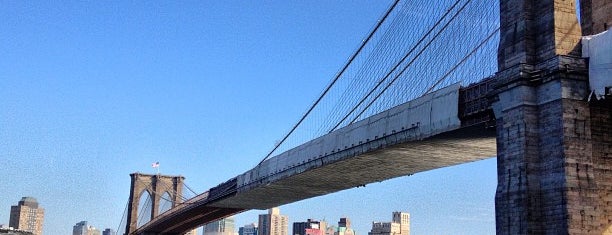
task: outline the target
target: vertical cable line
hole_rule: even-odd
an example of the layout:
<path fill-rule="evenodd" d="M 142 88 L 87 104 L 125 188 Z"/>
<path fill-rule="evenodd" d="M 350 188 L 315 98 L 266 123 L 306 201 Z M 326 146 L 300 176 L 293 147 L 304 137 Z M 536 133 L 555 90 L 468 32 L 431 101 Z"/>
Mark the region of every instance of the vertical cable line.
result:
<path fill-rule="evenodd" d="M 329 133 L 333 132 L 337 128 L 352 114 L 354 113 L 356 109 L 360 107 L 367 99 L 369 97 L 389 78 L 392 73 L 396 71 L 396 70 L 416 49 L 434 30 L 450 13 L 458 4 L 462 0 L 457 0 L 446 12 L 417 42 L 405 55 L 402 59 L 400 59 L 388 73 L 359 101 L 339 122 L 332 128 L 327 132 Z M 444 28 L 440 30 L 440 32 L 444 30 Z M 465 4 L 469 3 L 469 1 Z"/>
<path fill-rule="evenodd" d="M 341 76 L 352 62 L 355 58 L 370 40 L 374 34 L 397 5 L 400 0 L 395 0 L 391 7 L 387 11 L 382 18 L 378 22 L 374 28 L 367 37 L 362 43 L 358 49 L 350 58 L 341 70 L 335 77 L 332 81 L 325 89 L 323 92 L 300 119 L 293 127 L 283 138 L 282 140 L 278 142 L 275 146 L 257 165 L 259 166 L 275 152 L 278 148 L 295 130 L 318 104 Z"/>
<path fill-rule="evenodd" d="M 463 10 L 472 0 L 468 0 L 453 16 L 442 28 L 441 30 L 436 33 L 433 37 L 415 56 L 381 91 L 369 102 L 367 106 L 363 109 L 353 118 L 349 124 L 351 124 L 355 122 L 379 97 L 395 82 L 420 56 L 435 40 L 453 21 Z"/>
<path fill-rule="evenodd" d="M 429 93 L 438 85 L 444 80 L 454 71 L 469 58 L 484 45 L 488 41 L 500 30 L 500 27 L 498 27 L 490 33 L 487 38 L 486 38 L 476 47 L 460 61 L 454 66 L 444 75 L 439 79 L 431 86 L 430 85 L 429 89 L 425 92 L 422 94 L 425 95 Z"/>
<path fill-rule="evenodd" d="M 378 77 L 377 71 L 382 71 L 385 63 L 395 57 L 391 55 L 393 52 L 389 42 L 384 40 L 392 37 L 396 34 L 401 34 L 401 28 L 405 27 L 406 19 L 407 18 L 398 16 L 394 18 L 386 32 L 381 37 L 380 41 L 374 46 L 373 51 L 365 60 L 365 62 L 355 73 L 354 77 Z M 321 127 L 320 132 L 326 133 L 328 126 L 333 125 L 335 117 L 340 117 L 343 112 L 341 107 L 350 106 L 346 103 L 354 99 L 347 95 L 355 90 L 366 90 L 365 86 L 369 84 L 365 79 L 357 79 L 351 83 L 343 93 L 338 101 L 335 105 L 333 111 L 327 115 L 325 126 Z M 403 8 L 407 7 L 408 4 L 404 4 Z M 382 64 L 380 60 L 384 61 Z"/>

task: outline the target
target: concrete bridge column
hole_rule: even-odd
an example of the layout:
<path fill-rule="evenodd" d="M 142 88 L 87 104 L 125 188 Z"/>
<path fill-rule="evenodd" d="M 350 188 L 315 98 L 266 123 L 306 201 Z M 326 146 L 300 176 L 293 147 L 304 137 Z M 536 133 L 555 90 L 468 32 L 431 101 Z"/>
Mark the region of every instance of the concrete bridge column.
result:
<path fill-rule="evenodd" d="M 498 55 L 499 72 L 497 76 L 496 94 L 493 106 L 497 121 L 498 183 L 496 194 L 496 234 L 601 234 L 612 225 L 612 115 L 610 102 L 590 102 L 586 100 L 589 94 L 585 60 L 581 58 L 580 45 L 581 28 L 576 17 L 574 0 L 500 0 L 501 34 Z"/>

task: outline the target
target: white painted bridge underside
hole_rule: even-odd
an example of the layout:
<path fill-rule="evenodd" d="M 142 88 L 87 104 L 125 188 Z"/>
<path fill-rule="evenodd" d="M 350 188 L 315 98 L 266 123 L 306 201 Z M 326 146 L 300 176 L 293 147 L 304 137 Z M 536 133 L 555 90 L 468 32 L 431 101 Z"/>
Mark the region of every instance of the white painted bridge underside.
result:
<path fill-rule="evenodd" d="M 259 166 L 238 176 L 238 192 L 236 196 L 213 203 L 212 206 L 231 208 L 264 209 L 392 178 L 463 163 L 494 157 L 496 153 L 495 130 L 486 130 L 482 128 L 462 128 L 458 117 L 459 85 L 455 84 L 373 116 L 306 143 L 293 149 L 267 160 Z"/>

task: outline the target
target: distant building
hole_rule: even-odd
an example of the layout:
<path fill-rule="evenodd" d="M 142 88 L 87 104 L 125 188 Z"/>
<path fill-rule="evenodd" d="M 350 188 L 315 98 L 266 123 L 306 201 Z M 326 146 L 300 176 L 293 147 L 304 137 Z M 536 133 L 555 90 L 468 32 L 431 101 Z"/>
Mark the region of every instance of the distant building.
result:
<path fill-rule="evenodd" d="M 307 229 L 311 234 L 312 235 L 325 235 L 326 228 L 326 224 L 324 221 L 322 222 L 317 221 L 313 219 L 307 219 L 307 221 L 305 222 L 294 222 L 293 225 L 293 235 L 307 235 Z"/>
<path fill-rule="evenodd" d="M 184 234 L 185 235 L 197 235 L 197 228 L 193 230 Z"/>
<path fill-rule="evenodd" d="M 409 213 L 403 212 L 393 212 L 393 218 L 392 222 L 372 222 L 372 228 L 368 235 L 410 235 L 410 218 Z"/>
<path fill-rule="evenodd" d="M 306 229 L 305 230 L 305 235 L 324 235 L 322 230 L 318 229 L 314 229 L 308 228 Z"/>
<path fill-rule="evenodd" d="M 35 235 L 41 235 L 43 230 L 44 209 L 40 207 L 36 199 L 32 197 L 24 197 L 17 203 L 19 204 L 11 207 L 9 223 L 9 227 L 11 227 L 17 230 L 26 231 L 30 232 Z"/>
<path fill-rule="evenodd" d="M 33 233 L 31 232 L 19 230 L 15 230 L 14 228 L 7 226 L 9 225 L 0 224 L 0 235 L 33 235 Z"/>
<path fill-rule="evenodd" d="M 113 230 L 109 228 L 105 229 L 103 232 L 102 230 L 102 235 L 116 235 L 116 232 Z"/>
<path fill-rule="evenodd" d="M 250 224 L 248 224 L 243 227 L 240 227 L 239 231 L 239 235 L 258 235 L 258 225 L 254 223 Z"/>
<path fill-rule="evenodd" d="M 319 229 L 321 230 L 322 234 L 322 235 L 326 235 L 327 230 L 328 226 L 328 223 L 324 220 L 320 220 L 322 221 L 319 221 Z"/>
<path fill-rule="evenodd" d="M 234 235 L 235 231 L 235 221 L 233 217 L 229 217 L 224 219 L 223 219 L 207 224 L 203 227 L 203 235 Z"/>
<path fill-rule="evenodd" d="M 337 231 L 333 234 L 336 235 L 355 235 L 355 231 L 352 229 L 351 228 L 351 224 L 349 219 L 347 218 L 340 218 L 339 223 L 338 221 L 338 226 Z"/>
<path fill-rule="evenodd" d="M 330 225 L 330 227 L 329 225 L 325 231 L 325 235 L 334 235 L 337 231 L 337 227 L 334 225 Z"/>
<path fill-rule="evenodd" d="M 288 217 L 285 215 L 281 215 L 278 208 L 270 208 L 268 214 L 263 214 L 259 215 L 258 234 L 261 235 L 288 235 Z"/>
<path fill-rule="evenodd" d="M 0 228 L 0 235 L 33 235 L 33 233 L 31 232 L 19 230 L 15 230 L 12 228 Z"/>
<path fill-rule="evenodd" d="M 83 221 L 79 222 L 73 226 L 73 235 L 99 235 L 101 234 L 100 230 L 96 229 L 94 226 L 88 225 L 88 222 L 86 221 Z"/>

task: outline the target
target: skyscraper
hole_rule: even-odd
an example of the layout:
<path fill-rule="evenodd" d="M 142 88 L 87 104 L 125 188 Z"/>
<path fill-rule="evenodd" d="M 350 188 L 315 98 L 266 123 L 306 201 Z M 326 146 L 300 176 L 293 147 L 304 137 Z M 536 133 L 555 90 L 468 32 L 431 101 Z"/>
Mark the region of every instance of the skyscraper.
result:
<path fill-rule="evenodd" d="M 11 207 L 9 223 L 9 226 L 15 229 L 31 232 L 35 235 L 41 235 L 43 228 L 44 213 L 44 209 L 40 207 L 36 199 L 32 197 L 24 197 L 17 203 L 19 204 Z"/>
<path fill-rule="evenodd" d="M 210 223 L 206 224 L 203 228 L 203 235 L 234 235 L 235 227 L 235 221 L 233 217 L 230 217 L 223 219 Z"/>
<path fill-rule="evenodd" d="M 259 215 L 259 219 L 258 234 L 261 235 L 288 235 L 288 217 L 285 215 L 280 215 L 279 208 L 275 207 L 270 209 L 269 210 L 268 214 L 263 214 Z"/>
<path fill-rule="evenodd" d="M 410 217 L 409 213 L 403 212 L 393 212 L 393 222 L 395 223 L 399 223 L 400 225 L 400 234 L 403 235 L 409 235 L 410 233 Z"/>
<path fill-rule="evenodd" d="M 116 235 L 116 232 L 113 230 L 109 228 L 105 229 L 103 232 L 102 230 L 102 235 Z"/>
<path fill-rule="evenodd" d="M 241 227 L 242 231 L 242 233 L 239 232 L 240 235 L 257 235 L 258 233 L 258 225 L 254 223 L 250 224 L 248 224 L 243 227 Z"/>
<path fill-rule="evenodd" d="M 337 232 L 335 232 L 335 235 L 355 235 L 355 231 L 350 227 L 351 225 L 350 220 L 347 218 L 340 218 L 338 225 Z"/>
<path fill-rule="evenodd" d="M 392 222 L 372 222 L 372 228 L 368 235 L 410 235 L 410 222 L 409 213 L 403 212 L 393 212 L 393 218 Z"/>
<path fill-rule="evenodd" d="M 86 221 L 82 221 L 80 222 L 79 222 L 73 226 L 73 235 L 100 235 L 100 230 L 96 229 L 94 226 L 88 225 L 88 222 Z"/>

